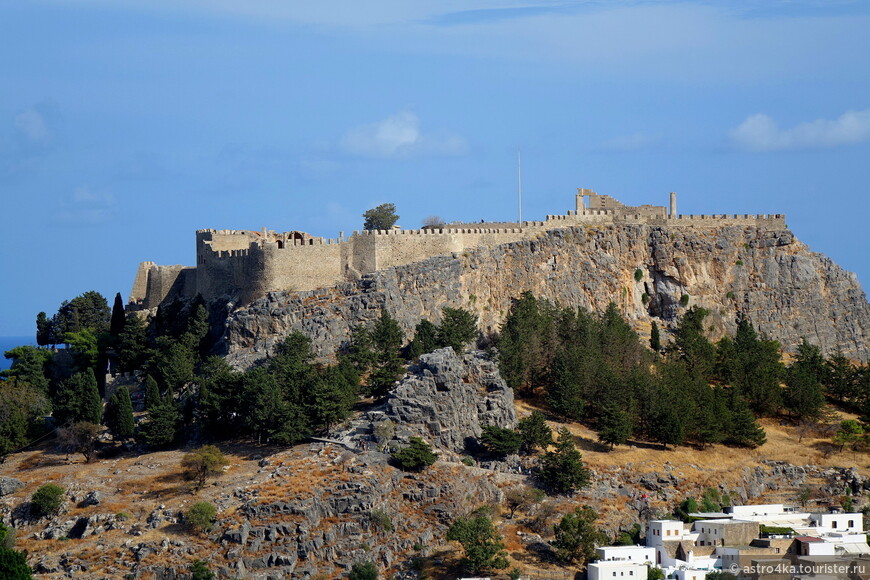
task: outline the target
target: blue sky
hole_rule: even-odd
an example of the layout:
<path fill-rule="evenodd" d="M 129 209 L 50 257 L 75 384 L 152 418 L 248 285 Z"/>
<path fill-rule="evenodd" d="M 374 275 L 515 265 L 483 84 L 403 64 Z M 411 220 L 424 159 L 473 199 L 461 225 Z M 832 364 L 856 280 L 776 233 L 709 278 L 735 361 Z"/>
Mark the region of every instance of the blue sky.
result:
<path fill-rule="evenodd" d="M 35 0 L 0 4 L 0 189 L 5 220 L 0 231 L 0 260 L 6 277 L 0 295 L 0 335 L 30 335 L 38 311 L 54 312 L 61 302 L 91 289 L 127 297 L 139 261 L 194 265 L 194 229 L 205 228 L 300 230 L 328 237 L 361 228 L 361 212 L 382 202 L 395 202 L 403 227 L 417 227 L 430 214 L 450 220 L 508 220 L 516 218 L 516 153 L 522 151 L 525 219 L 571 210 L 575 187 L 589 187 L 630 204 L 666 204 L 668 191 L 678 191 L 680 213 L 787 213 L 790 228 L 815 251 L 827 254 L 866 284 L 870 278 L 870 202 L 870 3 L 860 0 L 668 1 L 642 0 L 530 1 L 420 0 L 290 2 L 210 0 Z"/>

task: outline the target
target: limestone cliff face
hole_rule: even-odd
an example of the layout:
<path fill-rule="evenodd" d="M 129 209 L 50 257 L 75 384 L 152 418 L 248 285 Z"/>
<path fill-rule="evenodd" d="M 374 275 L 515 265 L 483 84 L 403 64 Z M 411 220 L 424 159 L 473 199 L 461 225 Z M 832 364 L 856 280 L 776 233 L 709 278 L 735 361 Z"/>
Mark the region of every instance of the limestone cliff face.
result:
<path fill-rule="evenodd" d="M 387 308 L 409 336 L 422 317 L 438 322 L 442 306 L 465 307 L 477 313 L 484 331 L 496 331 L 510 308 L 511 300 L 527 290 L 565 306 L 581 306 L 598 312 L 614 301 L 627 319 L 641 329 L 653 319 L 666 326 L 676 320 L 688 304 L 702 306 L 711 311 L 712 339 L 733 331 L 736 312 L 742 310 L 762 333 L 779 341 L 790 351 L 805 337 L 829 353 L 840 347 L 848 356 L 863 360 L 870 358 L 870 305 L 854 274 L 846 272 L 825 256 L 812 252 L 788 230 L 748 226 L 698 228 L 639 225 L 604 225 L 550 230 L 537 238 L 443 256 L 370 274 L 360 280 L 312 292 L 274 292 L 229 315 L 222 344 L 231 361 L 243 367 L 268 354 L 287 333 L 297 328 L 311 337 L 318 355 L 328 357 L 349 337 L 352 326 L 374 320 L 382 308 Z"/>

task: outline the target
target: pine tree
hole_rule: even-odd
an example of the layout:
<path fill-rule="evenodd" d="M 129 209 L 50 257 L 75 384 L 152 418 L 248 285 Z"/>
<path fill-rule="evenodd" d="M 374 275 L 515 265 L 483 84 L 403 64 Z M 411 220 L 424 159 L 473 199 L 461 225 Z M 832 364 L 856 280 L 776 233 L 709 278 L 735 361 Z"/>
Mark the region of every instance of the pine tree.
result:
<path fill-rule="evenodd" d="M 446 537 L 448 541 L 457 541 L 463 546 L 465 554 L 462 563 L 473 575 L 486 571 L 506 568 L 508 564 L 502 538 L 498 533 L 489 517 L 480 513 L 467 518 L 461 518 L 452 524 L 448 530 Z"/>
<path fill-rule="evenodd" d="M 159 448 L 166 447 L 174 441 L 178 433 L 181 420 L 179 409 L 170 396 L 164 401 L 149 410 L 147 420 L 141 424 L 140 431 L 143 441 L 151 448 Z"/>
<path fill-rule="evenodd" d="M 567 428 L 563 427 L 559 430 L 555 450 L 547 452 L 541 460 L 541 476 L 547 485 L 554 493 L 561 494 L 572 493 L 575 489 L 587 486 L 589 482 L 589 472 L 582 460 L 582 456 L 575 446 L 573 437 Z"/>
<path fill-rule="evenodd" d="M 538 448 L 545 450 L 552 442 L 552 429 L 547 425 L 544 415 L 539 411 L 533 411 L 531 415 L 522 419 L 518 423 L 518 429 L 521 435 L 524 449 L 528 453 L 532 453 Z"/>
<path fill-rule="evenodd" d="M 443 307 L 442 312 L 442 318 L 441 323 L 438 327 L 437 335 L 439 344 L 444 347 L 451 346 L 456 353 L 459 353 L 478 336 L 477 317 L 467 310 L 460 308 Z"/>
<path fill-rule="evenodd" d="M 608 539 L 605 535 L 597 530 L 594 526 L 597 515 L 589 506 L 583 506 L 575 509 L 573 513 L 566 514 L 554 528 L 555 539 L 552 544 L 556 549 L 556 554 L 559 559 L 565 562 L 575 562 L 582 563 L 595 557 L 595 549 L 597 545 L 605 543 Z"/>
<path fill-rule="evenodd" d="M 439 347 L 437 334 L 438 328 L 427 319 L 423 319 L 416 325 L 414 337 L 409 344 L 407 351 L 407 357 L 412 360 L 419 358 L 419 356 L 433 351 Z"/>
<path fill-rule="evenodd" d="M 604 412 L 602 416 L 599 420 L 599 441 L 610 446 L 611 451 L 617 445 L 626 443 L 631 436 L 633 431 L 633 423 L 631 415 L 626 411 L 613 404 L 609 404 L 604 407 Z"/>
<path fill-rule="evenodd" d="M 91 368 L 74 375 L 61 383 L 60 387 L 54 398 L 54 416 L 58 424 L 85 422 L 99 425 L 102 414 L 102 403 L 94 374 Z"/>
<path fill-rule="evenodd" d="M 758 424 L 755 416 L 744 400 L 738 396 L 734 396 L 732 401 L 728 441 L 737 445 L 748 447 L 757 447 L 766 443 L 766 435 L 762 427 Z"/>

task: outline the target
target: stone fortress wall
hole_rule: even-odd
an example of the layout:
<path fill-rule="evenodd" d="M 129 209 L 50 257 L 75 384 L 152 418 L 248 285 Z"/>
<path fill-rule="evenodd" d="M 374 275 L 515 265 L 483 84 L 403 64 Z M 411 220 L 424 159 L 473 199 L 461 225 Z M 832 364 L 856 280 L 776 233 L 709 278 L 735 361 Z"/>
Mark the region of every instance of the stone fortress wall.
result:
<path fill-rule="evenodd" d="M 298 231 L 200 230 L 196 232 L 196 267 L 160 266 L 152 262 L 141 262 L 130 297 L 130 305 L 153 309 L 168 297 L 190 298 L 200 293 L 207 302 L 224 297 L 244 304 L 273 291 L 307 291 L 357 279 L 372 272 L 413 263 L 435 256 L 462 252 L 472 248 L 532 239 L 549 230 L 573 226 L 613 224 L 690 227 L 757 226 L 778 229 L 786 229 L 785 215 L 680 215 L 676 213 L 676 194 L 671 193 L 669 206 L 626 206 L 608 195 L 599 195 L 589 189 L 577 189 L 575 210 L 563 215 L 548 215 L 544 221 L 528 221 L 520 223 L 457 223 L 412 230 L 395 229 L 389 230 L 356 231 L 346 239 L 342 232 L 336 240 L 317 237 Z"/>

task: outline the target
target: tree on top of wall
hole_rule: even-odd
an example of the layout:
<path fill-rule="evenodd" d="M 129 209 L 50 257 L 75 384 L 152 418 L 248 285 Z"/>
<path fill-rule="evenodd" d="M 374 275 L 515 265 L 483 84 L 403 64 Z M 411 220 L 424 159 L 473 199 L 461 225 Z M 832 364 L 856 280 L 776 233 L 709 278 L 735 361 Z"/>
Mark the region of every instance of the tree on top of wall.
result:
<path fill-rule="evenodd" d="M 395 213 L 396 209 L 394 203 L 385 203 L 367 211 L 362 215 L 365 219 L 363 226 L 365 230 L 391 230 L 400 217 Z"/>

